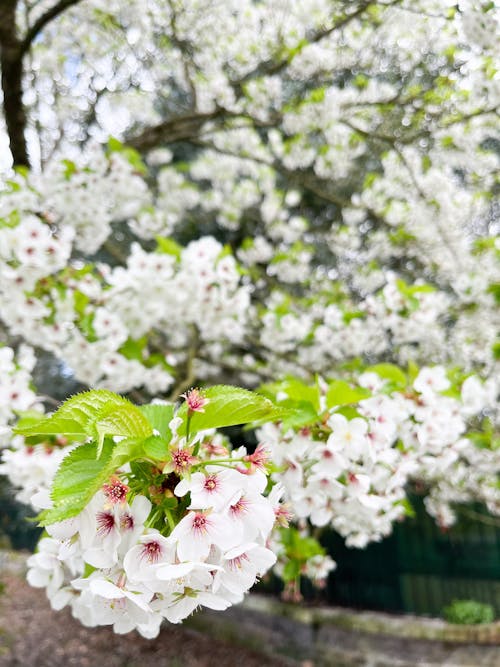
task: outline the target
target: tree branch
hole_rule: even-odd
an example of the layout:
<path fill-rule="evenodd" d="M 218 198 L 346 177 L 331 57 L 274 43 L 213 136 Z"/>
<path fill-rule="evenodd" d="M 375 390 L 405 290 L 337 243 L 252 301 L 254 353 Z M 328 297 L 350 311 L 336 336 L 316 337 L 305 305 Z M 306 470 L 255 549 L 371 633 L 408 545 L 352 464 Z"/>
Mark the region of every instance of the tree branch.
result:
<path fill-rule="evenodd" d="M 139 134 L 126 140 L 126 144 L 140 151 L 146 151 L 159 145 L 165 141 L 171 142 L 180 141 L 196 137 L 202 126 L 207 122 L 227 115 L 226 111 L 222 109 L 216 109 L 215 111 L 207 113 L 191 113 L 172 117 L 154 126 L 148 127 Z"/>
<path fill-rule="evenodd" d="M 47 24 L 56 18 L 67 9 L 74 5 L 78 4 L 82 0 L 59 0 L 53 7 L 39 17 L 35 22 L 28 30 L 24 38 L 20 43 L 20 56 L 22 57 L 30 48 L 33 42 Z"/>
<path fill-rule="evenodd" d="M 277 59 L 271 59 L 259 64 L 256 68 L 239 79 L 231 83 L 234 89 L 241 93 L 242 86 L 253 78 L 261 76 L 268 76 L 277 74 L 290 65 L 294 58 L 303 51 L 301 46 L 291 55 L 287 54 Z M 366 0 L 350 13 L 346 14 L 332 25 L 316 32 L 307 39 L 306 45 L 313 44 L 319 42 L 334 32 L 341 29 L 360 16 L 372 5 L 378 4 L 375 0 Z M 393 0 L 388 4 L 382 5 L 388 7 L 399 3 L 402 0 Z"/>

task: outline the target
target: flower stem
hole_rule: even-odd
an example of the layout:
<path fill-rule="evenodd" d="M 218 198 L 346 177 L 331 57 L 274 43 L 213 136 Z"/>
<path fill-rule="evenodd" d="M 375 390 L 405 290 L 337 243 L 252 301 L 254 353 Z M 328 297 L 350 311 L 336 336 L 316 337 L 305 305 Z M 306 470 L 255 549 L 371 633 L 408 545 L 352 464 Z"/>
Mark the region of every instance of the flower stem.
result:
<path fill-rule="evenodd" d="M 173 531 L 176 525 L 174 519 L 170 510 L 166 509 L 164 511 L 171 533 Z"/>

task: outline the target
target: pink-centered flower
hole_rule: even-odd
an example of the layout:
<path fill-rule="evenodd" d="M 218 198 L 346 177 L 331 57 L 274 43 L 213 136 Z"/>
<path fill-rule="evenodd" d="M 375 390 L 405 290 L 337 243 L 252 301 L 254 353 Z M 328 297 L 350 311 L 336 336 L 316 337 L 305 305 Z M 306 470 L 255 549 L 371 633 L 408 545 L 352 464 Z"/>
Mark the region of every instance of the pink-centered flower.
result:
<path fill-rule="evenodd" d="M 269 461 L 270 456 L 269 452 L 263 444 L 259 444 L 256 449 L 252 454 L 244 456 L 243 459 L 246 462 L 250 463 L 249 472 L 253 472 L 256 470 L 265 470 L 266 466 Z"/>
<path fill-rule="evenodd" d="M 147 534 L 143 535 L 139 538 L 139 543 L 129 549 L 124 558 L 123 564 L 125 572 L 129 580 L 144 582 L 155 580 L 157 571 L 159 566 L 164 564 L 173 563 L 175 559 L 175 545 L 172 539 L 163 537 L 157 530 L 150 530 Z"/>
<path fill-rule="evenodd" d="M 191 511 L 178 524 L 171 534 L 171 538 L 177 541 L 177 554 L 180 561 L 197 561 L 204 560 L 209 554 L 212 544 L 223 550 L 229 549 L 236 546 L 238 538 L 228 518 L 220 514 Z"/>
<path fill-rule="evenodd" d="M 228 510 L 228 517 L 231 527 L 232 534 L 240 536 L 240 543 L 242 538 L 248 541 L 253 541 L 259 534 L 263 539 L 267 538 L 275 522 L 275 515 L 273 507 L 270 501 L 258 493 L 246 492 L 237 494 L 230 503 Z"/>
<path fill-rule="evenodd" d="M 193 388 L 181 396 L 186 400 L 188 411 L 197 412 L 204 413 L 204 406 L 210 402 L 208 398 L 206 398 L 201 394 L 200 390 Z"/>
<path fill-rule="evenodd" d="M 125 504 L 127 494 L 130 490 L 128 486 L 121 481 L 117 475 L 113 475 L 108 483 L 104 484 L 102 488 L 107 499 L 112 505 L 121 504 Z"/>
<path fill-rule="evenodd" d="M 198 462 L 199 459 L 193 455 L 193 448 L 185 447 L 178 447 L 170 450 L 171 460 L 165 465 L 162 472 L 166 474 L 173 472 L 180 476 L 185 475 L 194 464 Z"/>
<path fill-rule="evenodd" d="M 177 485 L 174 491 L 175 495 L 183 496 L 190 491 L 191 497 L 191 503 L 188 509 L 207 509 L 212 508 L 216 510 L 220 509 L 226 505 L 243 486 L 244 480 L 238 472 L 228 469 L 217 470 L 211 465 L 206 473 L 197 472 L 191 475 L 190 479 L 185 478 Z"/>
<path fill-rule="evenodd" d="M 101 511 L 96 514 L 96 532 L 99 537 L 106 537 L 114 530 L 116 526 L 116 522 L 115 517 L 113 512 L 109 511 Z"/>
<path fill-rule="evenodd" d="M 151 502 L 143 496 L 137 495 L 131 505 L 125 504 L 109 505 L 108 499 L 103 491 L 97 493 L 82 514 L 80 520 L 79 533 L 85 561 L 96 568 L 108 568 L 116 564 L 120 555 L 124 553 L 134 544 L 144 529 L 144 523 L 148 516 L 151 509 Z"/>
<path fill-rule="evenodd" d="M 215 575 L 214 588 L 215 593 L 226 589 L 234 595 L 241 596 L 255 583 L 258 577 L 263 574 L 276 563 L 276 555 L 270 550 L 255 543 L 245 543 L 225 553 L 222 561 L 223 569 L 219 570 Z"/>

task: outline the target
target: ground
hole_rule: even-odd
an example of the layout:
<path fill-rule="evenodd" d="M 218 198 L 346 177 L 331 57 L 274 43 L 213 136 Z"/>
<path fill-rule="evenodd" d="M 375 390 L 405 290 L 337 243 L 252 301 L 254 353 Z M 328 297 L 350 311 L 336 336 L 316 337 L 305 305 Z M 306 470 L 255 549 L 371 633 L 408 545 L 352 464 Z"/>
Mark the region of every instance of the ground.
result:
<path fill-rule="evenodd" d="M 157 639 L 147 640 L 134 633 L 124 636 L 115 635 L 110 628 L 88 629 L 72 618 L 68 610 L 57 612 L 52 611 L 43 591 L 31 588 L 26 582 L 14 575 L 1 576 L 6 589 L 0 596 L 0 667 L 216 667 L 285 667 L 290 662 L 279 659 L 268 658 L 260 653 L 225 643 L 181 626 L 165 625 Z"/>

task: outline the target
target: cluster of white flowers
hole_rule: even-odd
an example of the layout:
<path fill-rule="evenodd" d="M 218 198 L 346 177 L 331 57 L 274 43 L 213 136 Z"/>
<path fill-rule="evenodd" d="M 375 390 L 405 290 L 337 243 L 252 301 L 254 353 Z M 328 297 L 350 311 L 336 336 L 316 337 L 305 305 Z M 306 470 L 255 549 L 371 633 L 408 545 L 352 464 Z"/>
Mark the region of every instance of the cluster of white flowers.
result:
<path fill-rule="evenodd" d="M 196 455 L 192 443 L 188 446 L 185 438 L 178 438 L 171 443 L 169 460 L 160 471 L 151 465 L 147 466 L 157 486 L 141 493 L 131 490 L 136 480 L 132 471 L 116 471 L 77 516 L 46 526 L 47 536 L 40 541 L 38 551 L 28 559 L 28 581 L 32 586 L 45 588 L 54 610 L 69 605 L 74 616 L 87 626 L 112 625 L 115 632 L 124 633 L 136 629 L 145 637 L 156 637 L 163 619 L 173 623 L 180 622 L 200 606 L 222 610 L 240 601 L 261 575 L 274 565 L 276 557 L 267 545 L 276 520 L 280 513 L 280 488 L 276 487 L 267 498 L 264 494 L 268 480 L 265 470 L 266 452 L 261 448 L 249 455 L 244 447 L 228 452 L 217 436 L 205 437 L 203 433 L 193 442 L 198 442 Z M 161 504 L 166 498 L 176 498 L 178 503 L 183 503 L 180 519 Z M 47 509 L 51 507 L 51 499 L 38 492 L 36 501 Z M 175 430 L 180 420 L 175 420 L 170 425 Z"/>
<path fill-rule="evenodd" d="M 48 490 L 57 469 L 63 457 L 69 450 L 64 439 L 54 439 L 27 445 L 23 436 L 13 436 L 10 429 L 18 415 L 30 411 L 32 415 L 42 417 L 44 408 L 33 388 L 31 373 L 35 364 L 36 358 L 32 349 L 25 345 L 21 345 L 17 353 L 10 347 L 0 347 L 0 449 L 1 455 L 0 474 L 6 475 L 17 491 L 16 499 L 26 504 L 30 504 L 32 496 L 40 491 Z"/>
<path fill-rule="evenodd" d="M 69 262 L 73 240 L 77 248 L 81 235 L 51 211 L 43 216 L 24 213 L 26 208 L 19 203 L 23 193 L 29 205 L 33 189 L 19 177 L 16 188 L 0 197 L 3 215 L 12 218 L 11 224 L 0 229 L 0 295 L 2 302 L 0 316 L 12 333 L 55 354 L 71 368 L 78 380 L 89 385 L 106 387 L 123 392 L 143 386 L 152 394 L 166 391 L 174 380 L 174 366 L 184 360 L 194 329 L 200 341 L 216 341 L 236 344 L 243 340 L 250 311 L 250 288 L 241 283 L 241 275 L 234 257 L 212 237 L 205 237 L 182 248 L 174 243 L 147 253 L 138 243 L 133 244 L 126 267 L 115 267 L 102 263 L 96 268 L 79 260 Z M 139 177 L 127 173 L 121 181 L 114 166 L 106 189 L 116 188 L 113 194 L 119 199 L 129 177 L 136 181 Z M 155 332 L 159 338 L 161 347 L 136 344 L 137 339 Z M 73 183 L 77 191 L 87 192 L 90 186 Z M 119 220 L 125 214 L 119 209 L 113 212 Z M 45 194 L 50 202 L 50 189 L 47 185 Z M 57 218 L 56 228 L 48 221 Z M 90 173 L 97 183 L 99 174 Z M 109 235 L 109 229 L 97 244 Z M 66 215 L 75 217 L 70 209 Z M 93 240 L 97 236 L 90 230 Z"/>
<path fill-rule="evenodd" d="M 271 451 L 272 458 L 282 470 L 274 475 L 283 485 L 294 513 L 298 519 L 309 520 L 314 527 L 330 525 L 344 537 L 348 546 L 364 547 L 368 542 L 381 539 L 391 532 L 393 521 L 402 519 L 406 512 L 405 501 L 409 482 L 424 484 L 432 490 L 428 507 L 443 525 L 451 523 L 440 518 L 436 507 L 448 508 L 454 501 L 467 502 L 476 498 L 485 501 L 492 512 L 499 513 L 500 494 L 497 481 L 500 470 L 500 456 L 489 449 L 478 449 L 466 434 L 466 419 L 476 411 L 495 406 L 495 390 L 490 381 L 486 387 L 473 375 L 462 384 L 462 397 L 457 398 L 441 394 L 451 386 L 442 366 L 422 368 L 409 391 L 384 391 L 385 381 L 374 372 L 367 372 L 359 377 L 360 384 L 371 390 L 372 396 L 357 402 L 358 416 L 346 416 L 334 408 L 327 412 L 319 429 L 308 426 L 298 430 L 290 429 L 284 432 L 277 424 L 264 425 L 259 432 L 259 437 Z M 469 397 L 471 389 L 475 395 L 472 412 Z M 467 474 L 472 460 L 475 473 Z M 277 397 L 286 400 L 286 391 Z"/>
<path fill-rule="evenodd" d="M 0 443 L 2 443 L 2 436 L 8 432 L 7 425 L 13 421 L 17 413 L 31 409 L 37 409 L 42 410 L 33 387 L 31 374 L 33 370 L 36 360 L 33 349 L 25 345 L 20 345 L 17 355 L 12 348 L 5 346 L 0 346 Z"/>
<path fill-rule="evenodd" d="M 20 502 L 30 506 L 36 511 L 40 510 L 39 502 L 48 492 L 56 472 L 61 462 L 71 448 L 64 437 L 31 445 L 26 444 L 23 437 L 19 436 L 10 437 L 9 445 L 1 453 L 0 474 L 7 476 L 11 484 L 16 490 L 15 498 Z"/>
<path fill-rule="evenodd" d="M 381 275 L 381 283 L 375 291 L 356 301 L 341 294 L 332 301 L 327 289 L 334 293 L 341 289 L 339 284 L 322 280 L 317 290 L 319 297 L 313 301 L 293 299 L 283 291 L 274 291 L 261 318 L 262 325 L 260 340 L 275 374 L 283 373 L 282 354 L 294 352 L 295 364 L 291 358 L 286 372 L 303 374 L 304 370 L 328 373 L 333 363 L 358 357 L 371 360 L 392 358 L 403 365 L 412 360 L 422 363 L 456 363 L 466 370 L 480 369 L 484 377 L 495 375 L 498 362 L 492 353 L 500 323 L 494 295 L 486 289 L 475 297 L 466 294 L 458 296 L 421 281 L 411 284 L 406 283 L 399 275 L 391 271 Z M 489 275 L 493 285 L 496 268 Z"/>

